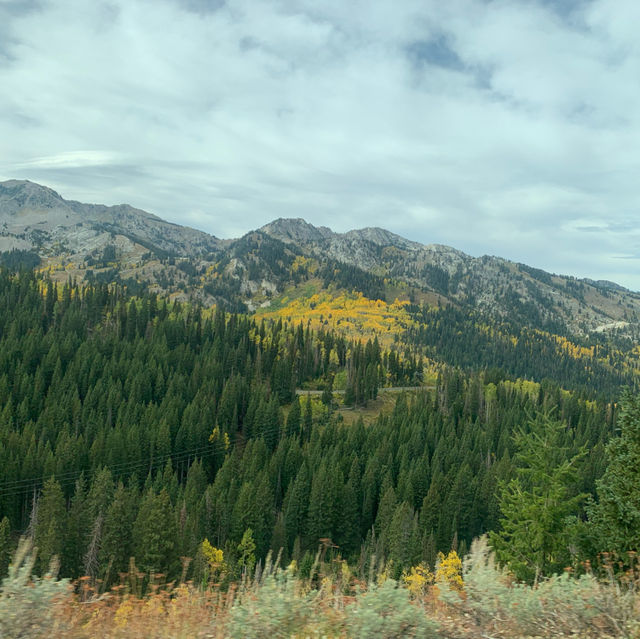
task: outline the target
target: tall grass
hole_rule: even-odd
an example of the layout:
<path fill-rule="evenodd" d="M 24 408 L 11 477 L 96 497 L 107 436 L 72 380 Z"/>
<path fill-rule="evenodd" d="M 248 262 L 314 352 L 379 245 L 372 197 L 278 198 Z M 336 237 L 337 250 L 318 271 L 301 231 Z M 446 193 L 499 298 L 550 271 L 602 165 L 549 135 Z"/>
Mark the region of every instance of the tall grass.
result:
<path fill-rule="evenodd" d="M 640 637 L 640 598 L 636 584 L 616 580 L 611 573 L 606 580 L 598 579 L 591 573 L 574 576 L 568 572 L 542 581 L 535 587 L 515 582 L 506 572 L 499 569 L 488 547 L 486 537 L 474 540 L 469 554 L 465 560 L 463 573 L 464 589 L 462 593 L 443 587 L 439 594 L 440 601 L 445 604 L 444 615 L 456 631 L 452 636 L 506 637 L 578 637 L 600 639 L 624 637 Z"/>
<path fill-rule="evenodd" d="M 355 579 L 345 565 L 337 568 L 316 561 L 308 579 L 300 578 L 294 564 L 285 569 L 270 561 L 224 591 L 217 587 L 197 588 L 192 583 L 170 584 L 153 583 L 145 596 L 140 596 L 133 576 L 123 575 L 123 583 L 107 592 L 92 589 L 87 578 L 76 583 L 74 588 L 52 574 L 39 578 L 32 575 L 36 552 L 28 542 L 22 542 L 0 591 L 0 637 L 39 637 L 79 639 L 96 638 L 115 639 L 135 637 L 140 639 L 235 638 L 345 637 L 382 639 L 396 637 L 504 639 L 532 637 L 640 638 L 640 596 L 634 580 L 599 579 L 590 573 L 575 577 L 567 573 L 542 582 L 536 587 L 520 584 L 497 567 L 484 539 L 475 541 L 463 567 L 463 587 L 450 587 L 442 579 L 414 592 L 382 574 L 368 584 Z"/>

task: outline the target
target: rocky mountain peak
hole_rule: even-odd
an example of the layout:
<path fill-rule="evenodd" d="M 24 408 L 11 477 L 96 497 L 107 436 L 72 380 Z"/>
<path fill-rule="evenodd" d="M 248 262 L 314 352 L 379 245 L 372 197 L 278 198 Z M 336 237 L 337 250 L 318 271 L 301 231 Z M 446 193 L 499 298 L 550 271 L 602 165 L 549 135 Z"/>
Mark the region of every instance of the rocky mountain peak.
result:
<path fill-rule="evenodd" d="M 319 242 L 331 238 L 334 234 L 329 228 L 322 226 L 318 228 L 301 218 L 279 218 L 259 228 L 259 230 L 286 243 L 300 243 Z"/>
<path fill-rule="evenodd" d="M 204 232 L 167 222 L 156 216 L 125 204 L 113 206 L 83 203 L 65 199 L 52 189 L 26 180 L 10 180 L 0 183 L 0 251 L 18 249 L 36 249 L 42 255 L 64 254 L 66 258 L 81 262 L 94 253 L 99 253 L 107 245 L 113 243 L 115 237 L 120 236 L 119 242 L 132 254 L 150 251 L 188 256 L 207 254 L 218 249 L 220 242 L 214 237 Z"/>
<path fill-rule="evenodd" d="M 25 180 L 9 180 L 0 183 L 0 210 L 6 214 L 12 215 L 24 209 L 37 210 L 43 210 L 66 207 L 65 201 L 57 192 L 50 188 Z"/>
<path fill-rule="evenodd" d="M 400 248 L 411 250 L 417 250 L 423 247 L 421 244 L 409 240 L 384 229 L 377 227 L 368 227 L 349 231 L 343 235 L 349 239 L 358 239 L 368 241 L 379 246 L 394 246 Z"/>

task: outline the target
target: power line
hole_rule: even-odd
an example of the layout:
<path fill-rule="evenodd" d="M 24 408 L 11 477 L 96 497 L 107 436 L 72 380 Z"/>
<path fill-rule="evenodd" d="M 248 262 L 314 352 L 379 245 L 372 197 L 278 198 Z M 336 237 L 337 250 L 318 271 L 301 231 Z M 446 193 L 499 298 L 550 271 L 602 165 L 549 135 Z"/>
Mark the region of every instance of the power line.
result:
<path fill-rule="evenodd" d="M 53 477 L 61 487 L 72 485 L 85 473 L 96 475 L 100 471 L 106 469 L 111 471 L 114 477 L 132 474 L 135 470 L 156 469 L 170 460 L 177 465 L 192 457 L 205 458 L 229 448 L 224 440 L 206 445 L 184 450 L 177 453 L 161 455 L 150 460 L 143 460 L 118 464 L 111 466 L 103 465 L 92 470 L 82 469 L 75 471 L 69 471 L 58 476 L 54 474 L 47 476 L 42 476 L 26 479 L 17 480 L 0 484 L 0 497 L 12 497 L 29 494 L 42 487 L 48 478 Z M 261 431 L 260 435 L 271 434 L 281 430 L 279 425 L 274 425 Z M 247 443 L 249 439 L 239 434 L 236 438 L 236 444 Z"/>

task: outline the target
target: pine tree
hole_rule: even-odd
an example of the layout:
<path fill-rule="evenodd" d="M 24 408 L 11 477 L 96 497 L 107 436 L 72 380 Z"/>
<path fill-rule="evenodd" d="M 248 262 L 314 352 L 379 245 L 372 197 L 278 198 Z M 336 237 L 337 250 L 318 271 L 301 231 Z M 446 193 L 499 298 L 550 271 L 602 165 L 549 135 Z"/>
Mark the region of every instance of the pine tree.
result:
<path fill-rule="evenodd" d="M 150 489 L 142 499 L 137 517 L 134 524 L 134 550 L 137 565 L 145 572 L 156 573 L 163 573 L 170 580 L 175 573 L 177 559 L 173 553 L 177 536 L 173 509 L 167 491 L 163 489 L 157 495 Z"/>
<path fill-rule="evenodd" d="M 561 571 L 572 562 L 569 553 L 569 532 L 566 518 L 577 513 L 580 502 L 585 496 L 571 494 L 571 488 L 575 483 L 578 471 L 577 466 L 584 453 L 567 458 L 568 450 L 562 444 L 565 428 L 561 421 L 552 420 L 547 414 L 538 414 L 529 424 L 529 431 L 519 429 L 514 436 L 516 448 L 516 477 L 510 481 L 500 483 L 501 530 L 490 534 L 490 541 L 499 561 L 510 569 L 517 578 L 530 582 L 536 582 L 540 577 Z"/>
<path fill-rule="evenodd" d="M 296 396 L 293 401 L 286 420 L 286 432 L 287 436 L 298 436 L 300 432 L 301 414 L 301 407 L 298 395 Z"/>
<path fill-rule="evenodd" d="M 12 550 L 11 537 L 11 532 L 9 519 L 5 516 L 0 522 L 0 582 L 7 573 L 7 570 L 10 563 Z"/>
<path fill-rule="evenodd" d="M 307 441 L 311 438 L 312 422 L 313 424 L 311 398 L 308 394 L 305 404 L 302 427 L 302 437 L 303 441 Z"/>
<path fill-rule="evenodd" d="M 83 475 L 76 481 L 75 489 L 67 519 L 67 530 L 62 565 L 64 576 L 77 576 L 81 573 L 83 560 L 86 551 L 89 523 L 89 514 L 87 506 L 87 499 L 86 482 Z"/>
<path fill-rule="evenodd" d="M 287 491 L 284 504 L 284 521 L 289 547 L 291 547 L 295 539 L 299 538 L 304 532 L 304 525 L 308 508 L 309 493 L 310 487 L 310 479 L 307 463 L 303 462 L 294 481 L 290 485 Z"/>
<path fill-rule="evenodd" d="M 272 535 L 270 549 L 274 560 L 280 553 L 281 557 L 281 561 L 285 566 L 288 557 L 287 544 L 287 538 L 283 513 L 279 512 L 276 517 L 276 520 Z"/>
<path fill-rule="evenodd" d="M 42 574 L 48 571 L 51 560 L 55 557 L 61 558 L 64 545 L 64 538 L 66 527 L 66 513 L 64 497 L 60 485 L 53 477 L 45 482 L 42 494 L 39 500 L 38 507 L 37 523 L 35 527 L 35 544 L 38 549 L 38 567 Z"/>
<path fill-rule="evenodd" d="M 357 459 L 354 459 L 350 471 L 348 480 L 343 489 L 342 494 L 342 508 L 338 519 L 337 526 L 338 532 L 336 542 L 342 550 L 345 556 L 349 556 L 356 552 L 360 546 L 360 524 L 359 494 L 360 474 Z"/>
<path fill-rule="evenodd" d="M 375 523 L 375 528 L 378 538 L 382 539 L 385 544 L 385 549 L 388 550 L 388 537 L 390 525 L 397 505 L 397 501 L 394 488 L 388 480 L 382 496 L 379 505 Z"/>
<path fill-rule="evenodd" d="M 329 469 L 326 462 L 323 462 L 318 470 L 313 476 L 309 500 L 307 527 L 308 538 L 311 549 L 316 549 L 321 538 L 332 538 L 336 514 L 335 510 L 338 497 L 333 480 L 334 476 Z"/>
<path fill-rule="evenodd" d="M 640 476 L 638 472 L 640 465 L 640 395 L 633 396 L 627 391 L 622 398 L 622 411 L 619 418 L 620 435 L 609 442 L 606 448 L 606 455 L 609 462 L 605 473 L 597 483 L 598 502 L 589 507 L 589 517 L 595 544 L 597 550 L 614 551 L 618 554 L 618 559 L 624 562 L 628 551 L 640 551 Z"/>
<path fill-rule="evenodd" d="M 130 557 L 133 556 L 133 542 L 132 531 L 135 513 L 135 498 L 134 489 L 126 489 L 120 481 L 117 487 L 112 501 L 105 513 L 102 540 L 98 555 L 100 571 L 107 583 L 112 582 L 118 574 L 124 572 L 128 569 Z"/>
<path fill-rule="evenodd" d="M 417 533 L 417 525 L 412 507 L 406 502 L 402 502 L 396 508 L 392 517 L 387 534 L 388 556 L 394 563 L 395 569 L 407 568 L 416 562 L 418 549 L 417 545 L 419 540 Z"/>

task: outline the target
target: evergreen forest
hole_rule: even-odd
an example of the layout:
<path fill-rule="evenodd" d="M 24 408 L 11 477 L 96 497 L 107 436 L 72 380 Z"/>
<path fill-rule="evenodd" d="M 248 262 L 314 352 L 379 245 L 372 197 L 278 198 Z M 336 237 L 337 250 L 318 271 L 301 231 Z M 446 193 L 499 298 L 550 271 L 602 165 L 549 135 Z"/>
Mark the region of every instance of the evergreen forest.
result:
<path fill-rule="evenodd" d="M 605 548 L 607 514 L 592 500 L 607 471 L 607 443 L 615 432 L 619 408 L 611 375 L 596 396 L 578 390 L 583 382 L 570 356 L 555 369 L 565 384 L 546 378 L 539 382 L 519 378 L 516 363 L 525 364 L 517 352 L 496 361 L 489 346 L 480 349 L 494 367 L 437 366 L 433 384 L 423 384 L 423 350 L 416 345 L 452 335 L 459 317 L 412 334 L 413 346 L 384 348 L 376 340 L 350 340 L 335 332 L 277 320 L 262 320 L 160 299 L 153 295 L 130 296 L 122 287 L 104 284 L 59 286 L 31 271 L 0 272 L 0 571 L 5 572 L 20 535 L 28 535 L 39 549 L 36 570 L 44 573 L 53 557 L 59 557 L 61 576 L 76 578 L 85 575 L 107 586 L 116 584 L 134 561 L 142 573 L 205 580 L 212 551 L 224 556 L 228 580 L 273 555 L 309 574 L 319 549 L 327 561 L 341 558 L 362 575 L 385 570 L 396 579 L 416 565 L 436 565 L 439 555 L 453 550 L 463 557 L 475 538 L 490 531 L 498 555 L 527 581 L 583 561 Z M 540 549 L 538 555 L 516 555 L 518 532 L 509 529 L 528 489 L 532 505 L 545 481 L 535 482 L 535 473 L 558 480 L 548 486 L 560 505 L 553 521 L 556 549 Z M 419 387 L 396 395 L 395 407 L 366 423 L 361 417 L 347 424 L 335 407 L 342 402 L 357 412 L 388 386 Z M 324 389 L 321 395 L 295 392 L 309 383 Z M 465 349 L 452 347 L 453 363 L 463 365 Z M 336 378 L 344 381 L 341 397 L 333 392 Z"/>

